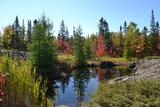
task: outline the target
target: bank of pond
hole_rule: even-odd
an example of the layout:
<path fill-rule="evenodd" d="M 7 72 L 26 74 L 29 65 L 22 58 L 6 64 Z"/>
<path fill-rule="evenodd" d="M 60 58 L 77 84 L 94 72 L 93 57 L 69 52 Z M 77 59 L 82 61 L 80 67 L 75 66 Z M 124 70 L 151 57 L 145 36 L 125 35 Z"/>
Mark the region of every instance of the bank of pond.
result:
<path fill-rule="evenodd" d="M 133 107 L 139 107 L 143 106 L 146 107 L 150 106 L 159 107 L 160 101 L 158 97 L 160 94 L 159 82 L 156 80 L 139 80 L 119 82 L 112 84 L 109 83 L 109 81 L 118 77 L 122 77 L 133 73 L 131 68 L 135 66 L 132 63 L 129 67 L 127 66 L 118 66 L 110 67 L 103 67 L 107 64 L 115 64 L 113 63 L 104 61 L 100 63 L 102 65 L 80 68 L 73 68 L 67 63 L 62 63 L 57 64 L 55 68 L 53 66 L 52 70 L 44 71 L 46 70 L 41 69 L 37 73 L 27 61 L 11 59 L 7 57 L 1 58 L 0 67 L 1 75 L 5 76 L 6 81 L 1 84 L 0 105 L 2 107 L 12 106 L 17 107 Z"/>

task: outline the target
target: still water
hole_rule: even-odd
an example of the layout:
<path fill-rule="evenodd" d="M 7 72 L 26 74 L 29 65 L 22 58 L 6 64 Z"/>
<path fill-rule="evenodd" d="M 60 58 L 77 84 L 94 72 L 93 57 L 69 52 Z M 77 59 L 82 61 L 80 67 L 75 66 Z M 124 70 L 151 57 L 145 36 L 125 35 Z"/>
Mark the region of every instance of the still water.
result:
<path fill-rule="evenodd" d="M 87 107 L 87 104 L 91 96 L 96 90 L 98 86 L 98 84 L 102 81 L 106 81 L 106 84 L 108 80 L 111 79 L 122 76 L 126 75 L 131 71 L 128 71 L 128 69 L 119 70 L 117 69 L 105 69 L 95 68 L 93 69 L 85 69 L 73 70 L 70 74 L 65 77 L 58 80 L 55 80 L 50 84 L 52 88 L 50 88 L 50 95 L 54 94 L 53 95 L 54 102 L 56 107 Z M 53 91 L 54 89 L 54 93 Z M 55 95 L 56 93 L 56 97 Z"/>

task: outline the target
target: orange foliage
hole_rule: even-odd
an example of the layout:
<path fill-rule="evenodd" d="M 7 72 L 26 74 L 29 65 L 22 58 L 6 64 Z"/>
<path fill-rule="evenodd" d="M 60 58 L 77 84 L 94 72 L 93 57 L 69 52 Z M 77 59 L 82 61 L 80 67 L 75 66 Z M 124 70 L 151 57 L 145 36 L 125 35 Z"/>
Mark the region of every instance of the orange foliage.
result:
<path fill-rule="evenodd" d="M 96 55 L 98 56 L 102 56 L 106 54 L 105 48 L 106 49 L 104 38 L 102 35 L 99 35 L 96 39 Z"/>

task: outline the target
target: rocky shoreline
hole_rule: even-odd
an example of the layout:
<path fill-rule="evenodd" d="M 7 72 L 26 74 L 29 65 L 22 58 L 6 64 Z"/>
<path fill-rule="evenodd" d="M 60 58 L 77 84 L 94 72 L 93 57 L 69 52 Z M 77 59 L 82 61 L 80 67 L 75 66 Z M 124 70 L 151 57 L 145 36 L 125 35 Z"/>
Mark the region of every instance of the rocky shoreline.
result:
<path fill-rule="evenodd" d="M 109 83 L 122 82 L 122 81 L 131 80 L 146 79 L 160 79 L 160 59 L 141 59 L 143 60 L 139 60 L 136 64 L 136 66 L 132 69 L 132 73 L 131 74 L 127 76 L 119 77 L 109 81 Z"/>

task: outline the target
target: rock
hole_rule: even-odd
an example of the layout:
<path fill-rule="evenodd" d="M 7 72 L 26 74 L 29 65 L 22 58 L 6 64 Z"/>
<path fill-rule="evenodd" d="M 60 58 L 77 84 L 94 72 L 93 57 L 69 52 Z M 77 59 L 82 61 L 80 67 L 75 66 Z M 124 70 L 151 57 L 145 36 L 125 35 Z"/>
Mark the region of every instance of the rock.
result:
<path fill-rule="evenodd" d="M 112 84 L 113 83 L 125 81 L 130 80 L 146 79 L 160 79 L 160 60 L 158 59 L 153 59 L 147 60 L 149 59 L 142 59 L 144 60 L 140 60 L 138 64 L 136 64 L 136 66 L 132 69 L 134 72 L 134 74 L 132 75 L 125 76 L 116 78 L 108 82 Z"/>
<path fill-rule="evenodd" d="M 114 82 L 122 81 L 125 77 L 118 77 L 114 79 Z"/>
<path fill-rule="evenodd" d="M 139 63 L 139 65 L 138 63 L 134 69 L 133 69 L 135 72 L 135 79 L 138 79 L 136 78 L 141 79 L 154 79 L 160 77 L 160 60 L 158 59 L 153 59 L 147 60 L 149 59 L 142 59 L 144 60 L 140 60 Z"/>
<path fill-rule="evenodd" d="M 136 67 L 136 63 L 135 62 L 130 64 L 129 65 L 128 67 L 130 68 L 128 69 L 132 69 Z"/>

